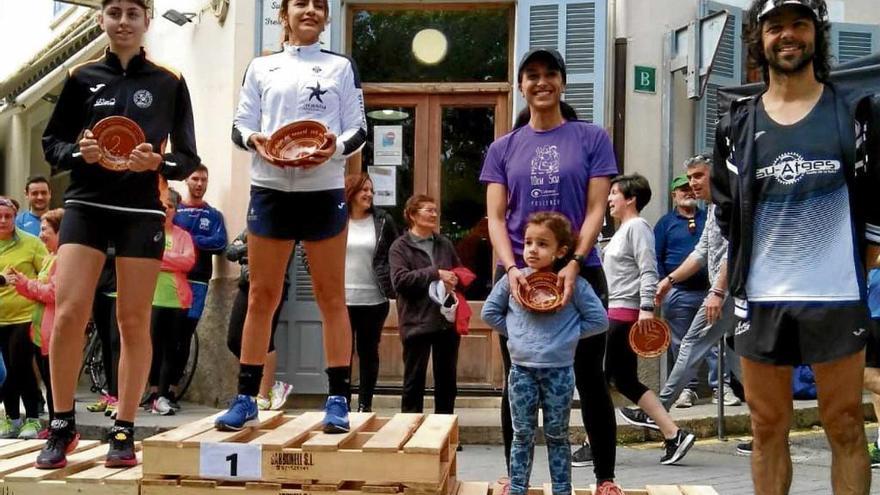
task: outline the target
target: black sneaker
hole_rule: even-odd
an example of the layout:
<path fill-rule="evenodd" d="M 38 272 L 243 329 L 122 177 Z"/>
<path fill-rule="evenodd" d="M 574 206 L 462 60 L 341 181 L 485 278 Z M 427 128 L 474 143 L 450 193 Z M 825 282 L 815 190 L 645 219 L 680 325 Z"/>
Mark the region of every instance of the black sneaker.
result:
<path fill-rule="evenodd" d="M 147 412 L 151 411 L 153 402 L 158 398 L 158 393 L 150 393 L 144 395 L 140 404 L 139 404 L 142 409 Z"/>
<path fill-rule="evenodd" d="M 113 468 L 120 467 L 129 467 L 137 465 L 137 460 L 134 447 L 134 433 L 133 428 L 121 426 L 115 426 L 110 429 L 108 436 L 109 450 L 105 460 L 105 467 Z"/>
<path fill-rule="evenodd" d="M 749 456 L 752 454 L 752 440 L 736 444 L 736 453 L 740 455 Z"/>
<path fill-rule="evenodd" d="M 51 469 L 62 468 L 67 465 L 66 455 L 74 450 L 78 443 L 80 436 L 73 428 L 67 420 L 56 419 L 52 421 L 48 430 L 48 439 L 39 453 L 34 465 L 39 469 Z"/>
<path fill-rule="evenodd" d="M 572 454 L 572 458 L 571 465 L 574 467 L 584 467 L 593 465 L 593 456 L 591 446 L 585 442 L 576 450 Z"/>
<path fill-rule="evenodd" d="M 660 429 L 652 419 L 643 411 L 637 408 L 620 408 L 619 410 L 620 414 L 624 420 L 631 425 L 638 426 L 659 431 Z"/>
<path fill-rule="evenodd" d="M 665 453 L 661 458 L 660 464 L 664 465 L 670 465 L 675 463 L 682 459 L 693 445 L 695 438 L 695 434 L 680 428 L 674 439 L 665 440 Z"/>

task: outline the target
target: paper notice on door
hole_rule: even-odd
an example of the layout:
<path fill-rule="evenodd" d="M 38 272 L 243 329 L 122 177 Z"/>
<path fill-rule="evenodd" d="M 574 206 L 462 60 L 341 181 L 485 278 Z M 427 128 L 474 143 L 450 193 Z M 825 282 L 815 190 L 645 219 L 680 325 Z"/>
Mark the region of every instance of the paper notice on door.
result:
<path fill-rule="evenodd" d="M 396 125 L 394 126 L 373 126 L 373 133 L 374 139 L 373 148 L 373 161 L 374 165 L 402 165 L 402 126 Z"/>
<path fill-rule="evenodd" d="M 373 203 L 377 206 L 397 206 L 396 185 L 396 168 L 392 166 L 369 166 L 368 171 L 373 183 L 374 194 Z"/>

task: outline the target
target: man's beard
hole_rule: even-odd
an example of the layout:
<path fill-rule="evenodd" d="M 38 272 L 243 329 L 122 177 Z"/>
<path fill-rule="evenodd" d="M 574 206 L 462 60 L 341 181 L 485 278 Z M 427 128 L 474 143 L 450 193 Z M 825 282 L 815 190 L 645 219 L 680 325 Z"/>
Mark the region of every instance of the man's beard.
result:
<path fill-rule="evenodd" d="M 790 75 L 799 73 L 805 70 L 812 62 L 815 56 L 815 47 L 804 44 L 800 46 L 801 50 L 801 54 L 798 58 L 792 59 L 782 59 L 780 54 L 775 47 L 766 55 L 767 61 L 770 69 L 778 74 L 785 75 Z"/>
<path fill-rule="evenodd" d="M 696 199 L 682 199 L 684 200 L 677 201 L 677 202 L 676 206 L 684 208 L 696 208 L 698 203 Z"/>

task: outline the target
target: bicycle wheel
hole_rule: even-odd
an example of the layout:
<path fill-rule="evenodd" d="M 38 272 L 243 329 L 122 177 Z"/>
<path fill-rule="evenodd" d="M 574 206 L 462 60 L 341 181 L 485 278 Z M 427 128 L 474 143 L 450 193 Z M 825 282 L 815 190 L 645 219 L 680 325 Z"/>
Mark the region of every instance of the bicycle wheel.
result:
<path fill-rule="evenodd" d="M 190 349 L 189 358 L 185 366 L 181 377 L 178 383 L 178 387 L 177 394 L 178 398 L 184 397 L 186 392 L 192 381 L 194 376 L 198 360 L 199 348 L 199 340 L 198 333 L 194 332 L 190 344 Z"/>
<path fill-rule="evenodd" d="M 85 347 L 82 367 L 81 372 L 87 372 L 90 382 L 90 388 L 93 393 L 100 393 L 106 390 L 107 384 L 106 376 L 103 365 L 103 351 L 100 339 L 98 337 L 98 333 L 93 323 L 91 321 L 87 328 L 87 342 Z"/>

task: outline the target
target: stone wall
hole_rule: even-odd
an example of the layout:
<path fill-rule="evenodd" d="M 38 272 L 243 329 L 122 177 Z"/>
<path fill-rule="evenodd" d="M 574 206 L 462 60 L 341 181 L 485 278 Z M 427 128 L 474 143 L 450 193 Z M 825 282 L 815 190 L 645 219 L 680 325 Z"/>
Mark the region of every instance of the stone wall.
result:
<path fill-rule="evenodd" d="M 227 349 L 226 340 L 228 324 L 232 303 L 238 290 L 237 279 L 224 278 L 211 280 L 205 310 L 197 328 L 199 339 L 199 354 L 196 372 L 192 383 L 186 395 L 185 400 L 215 407 L 224 407 L 237 391 L 238 362 L 234 355 Z"/>

